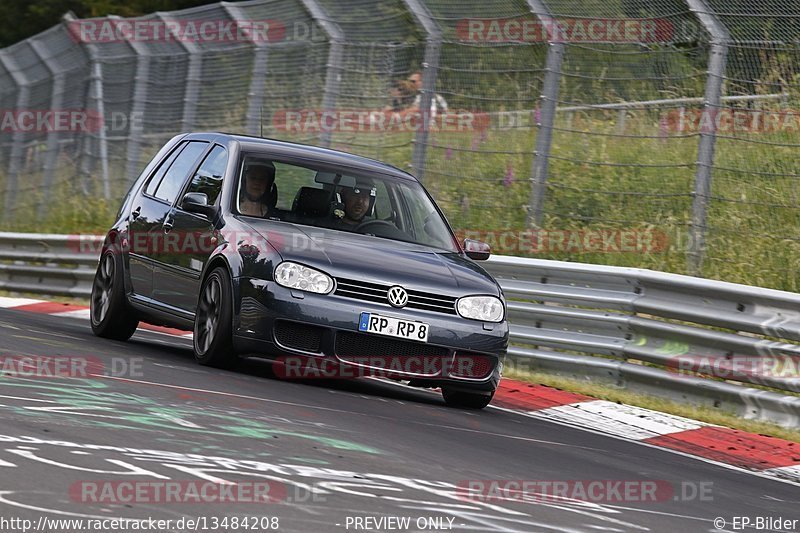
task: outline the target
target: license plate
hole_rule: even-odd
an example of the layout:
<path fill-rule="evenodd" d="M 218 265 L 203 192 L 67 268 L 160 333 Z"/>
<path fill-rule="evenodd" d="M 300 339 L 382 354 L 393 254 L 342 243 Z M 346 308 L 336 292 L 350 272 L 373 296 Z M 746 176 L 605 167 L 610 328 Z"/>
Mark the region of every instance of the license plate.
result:
<path fill-rule="evenodd" d="M 423 342 L 428 342 L 429 325 L 422 322 L 405 320 L 393 317 L 371 313 L 362 312 L 360 316 L 359 327 L 359 331 Z"/>

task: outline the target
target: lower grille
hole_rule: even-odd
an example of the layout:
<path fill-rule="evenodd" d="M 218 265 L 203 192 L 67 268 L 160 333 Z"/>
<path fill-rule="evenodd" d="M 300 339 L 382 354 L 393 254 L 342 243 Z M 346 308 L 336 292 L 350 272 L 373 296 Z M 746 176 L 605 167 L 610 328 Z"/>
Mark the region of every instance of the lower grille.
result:
<path fill-rule="evenodd" d="M 399 356 L 410 357 L 433 356 L 448 356 L 450 352 L 447 348 L 412 342 L 359 333 L 347 332 L 337 332 L 335 347 L 337 356 Z"/>
<path fill-rule="evenodd" d="M 494 369 L 494 359 L 486 355 L 466 353 L 457 353 L 454 359 L 450 375 L 454 377 L 459 377 L 475 379 L 482 379 L 488 377 Z"/>
<path fill-rule="evenodd" d="M 322 337 L 325 328 L 301 323 L 283 320 L 276 320 L 274 328 L 275 340 L 284 347 L 309 352 L 320 353 Z"/>
<path fill-rule="evenodd" d="M 448 349 L 424 344 L 387 338 L 371 335 L 346 332 L 338 332 L 336 336 L 335 351 L 340 360 L 373 368 L 410 374 L 430 376 L 440 375 L 444 367 L 452 358 Z"/>

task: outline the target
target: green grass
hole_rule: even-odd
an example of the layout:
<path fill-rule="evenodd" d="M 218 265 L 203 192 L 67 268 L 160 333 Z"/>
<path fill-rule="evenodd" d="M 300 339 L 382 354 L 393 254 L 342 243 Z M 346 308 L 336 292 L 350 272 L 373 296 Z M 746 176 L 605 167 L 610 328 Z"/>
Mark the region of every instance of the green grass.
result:
<path fill-rule="evenodd" d="M 580 242 L 558 241 L 560 233 L 552 233 L 531 250 L 495 247 L 494 253 L 602 264 L 639 267 L 686 274 L 698 137 L 660 128 L 661 112 L 630 112 L 621 130 L 616 112 L 595 111 L 557 115 L 549 168 L 543 230 L 567 230 L 572 237 L 598 231 L 657 236 L 660 247 L 618 252 L 586 247 Z M 707 253 L 702 273 L 705 277 L 796 292 L 800 291 L 800 234 L 796 233 L 800 223 L 800 161 L 796 156 L 796 132 L 753 134 L 718 140 L 708 216 Z M 535 127 L 462 133 L 430 133 L 424 182 L 445 212 L 452 226 L 459 230 L 525 230 L 531 191 L 530 175 L 537 132 Z M 73 168 L 69 177 L 63 176 L 52 204 L 40 218 L 36 208 L 41 198 L 30 194 L 19 195 L 22 203 L 2 226 L 2 230 L 52 232 L 103 232 L 110 225 L 126 186 L 124 180 L 115 183 L 111 201 L 98 200 L 97 190 L 87 199 L 77 186 Z M 381 159 L 410 171 L 413 133 L 401 133 L 345 135 L 334 134 L 332 147 Z M 318 140 L 314 134 L 291 139 L 313 144 Z M 121 176 L 122 169 L 112 169 L 112 176 Z M 27 182 L 34 183 L 41 177 L 32 176 Z"/>

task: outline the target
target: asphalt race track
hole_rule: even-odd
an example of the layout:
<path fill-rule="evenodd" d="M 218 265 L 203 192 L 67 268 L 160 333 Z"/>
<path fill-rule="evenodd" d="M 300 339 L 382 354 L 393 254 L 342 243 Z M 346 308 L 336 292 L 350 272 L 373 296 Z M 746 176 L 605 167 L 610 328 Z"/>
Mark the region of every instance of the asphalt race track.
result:
<path fill-rule="evenodd" d="M 209 369 L 195 365 L 188 339 L 141 330 L 127 343 L 94 338 L 86 320 L 0 310 L 0 356 L 73 356 L 89 363 L 90 375 L 71 377 L 2 375 L 0 383 L 0 531 L 21 531 L 22 520 L 57 531 L 74 531 L 78 528 L 57 528 L 51 520 L 131 518 L 173 521 L 164 531 L 269 531 L 317 532 L 354 531 L 582 531 L 715 531 L 714 518 L 726 519 L 725 531 L 735 531 L 733 517 L 800 519 L 800 491 L 797 486 L 722 467 L 685 456 L 493 408 L 475 412 L 446 408 L 439 395 L 373 379 L 298 382 L 277 379 L 268 361 L 248 359 L 234 372 Z M 655 502 L 635 495 L 603 501 L 532 496 L 482 498 L 468 495 L 464 488 L 469 481 L 530 481 L 571 480 L 571 487 L 593 481 L 654 482 L 659 488 Z M 268 493 L 270 502 L 249 502 L 247 490 L 227 493 L 235 502 L 172 501 L 166 492 L 152 492 L 175 481 L 182 487 L 225 484 Z M 199 521 L 193 528 L 175 525 L 181 517 Z M 133 493 L 132 485 L 150 492 Z"/>

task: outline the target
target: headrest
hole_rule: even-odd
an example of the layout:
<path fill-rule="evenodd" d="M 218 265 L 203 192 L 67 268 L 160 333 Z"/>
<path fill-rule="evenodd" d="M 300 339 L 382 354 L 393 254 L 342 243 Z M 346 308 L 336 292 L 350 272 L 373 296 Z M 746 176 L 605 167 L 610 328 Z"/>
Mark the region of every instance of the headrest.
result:
<path fill-rule="evenodd" d="M 326 216 L 330 213 L 331 195 L 330 191 L 318 188 L 310 187 L 303 187 L 299 189 L 294 201 L 292 209 L 295 214 L 302 216 L 315 217 Z"/>
<path fill-rule="evenodd" d="M 278 197 L 278 191 L 277 186 L 274 182 L 270 190 L 267 194 L 266 200 L 266 204 L 272 209 L 276 208 Z"/>

